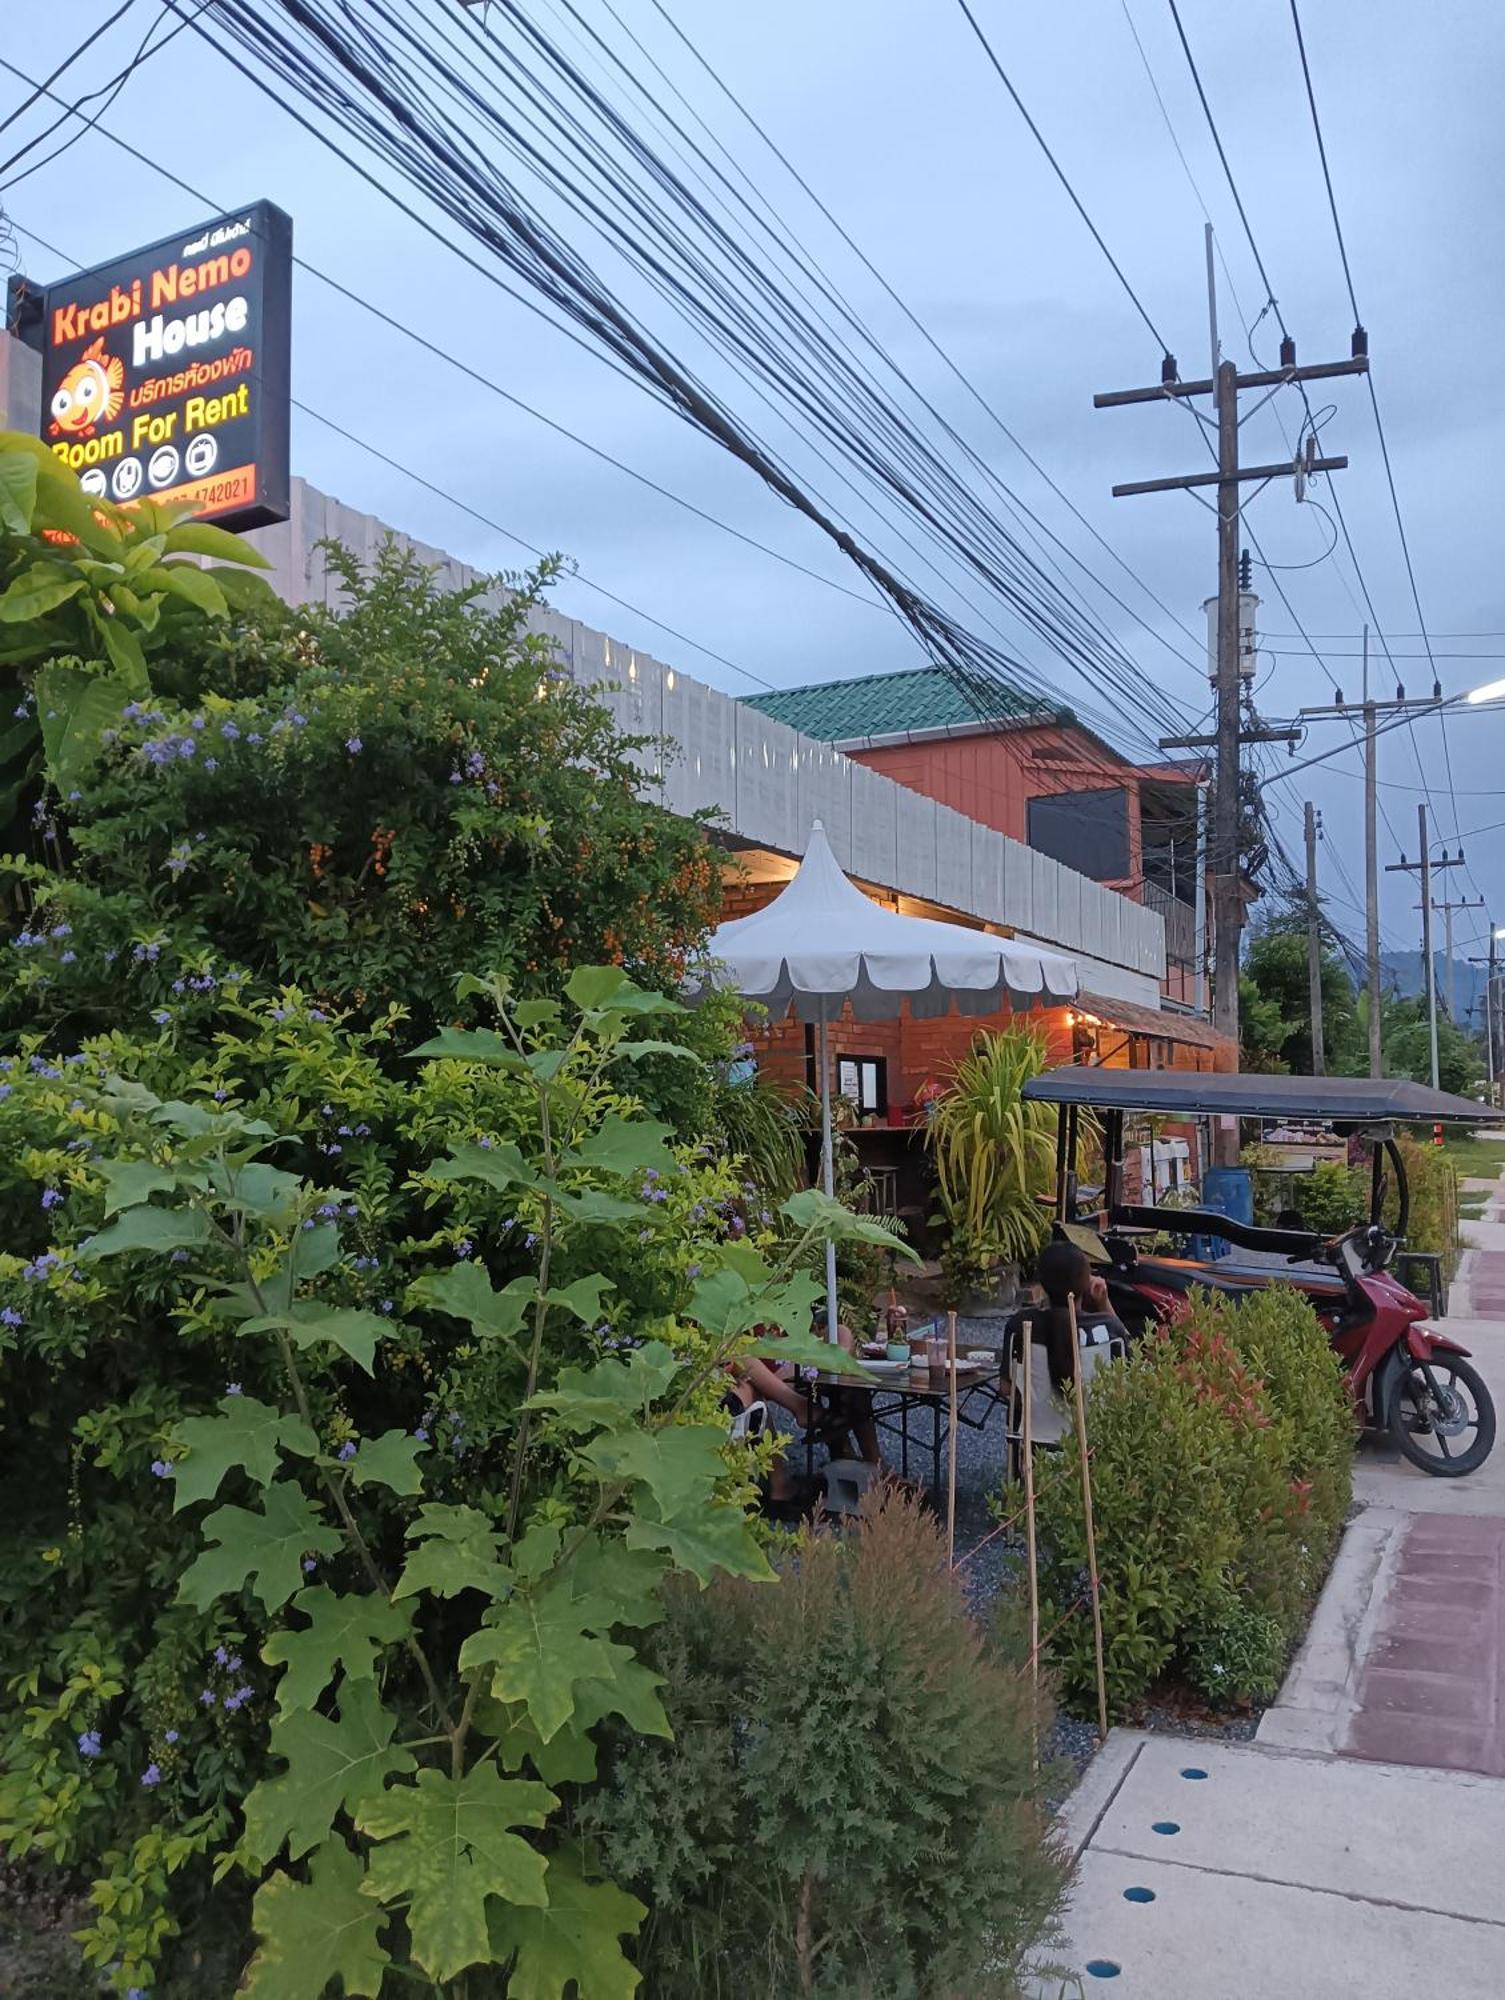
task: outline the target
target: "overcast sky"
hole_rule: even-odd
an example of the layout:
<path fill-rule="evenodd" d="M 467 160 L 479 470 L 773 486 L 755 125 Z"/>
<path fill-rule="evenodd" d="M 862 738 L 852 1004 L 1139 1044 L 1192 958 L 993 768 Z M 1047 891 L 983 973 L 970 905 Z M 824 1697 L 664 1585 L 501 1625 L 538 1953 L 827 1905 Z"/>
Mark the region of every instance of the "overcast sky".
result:
<path fill-rule="evenodd" d="M 190 29 L 141 67 L 102 121 L 204 192 L 209 209 L 91 133 L 28 178 L 0 177 L 5 210 L 64 255 L 19 237 L 24 269 L 44 282 L 260 196 L 292 213 L 298 252 L 515 394 L 729 525 L 818 572 L 817 582 L 659 497 L 298 274 L 292 377 L 299 398 L 525 541 L 575 557 L 583 574 L 642 609 L 632 614 L 575 579 L 554 594 L 576 615 L 734 693 L 755 684 L 653 625 L 654 618 L 775 686 L 922 664 L 916 644 L 869 593 L 838 551 L 735 461 L 461 263 L 282 114 Z M 1092 392 L 1158 380 L 1159 353 L 978 47 L 955 0 L 666 0 L 669 11 L 984 397 L 1140 580 L 1131 582 L 1011 447 L 666 29 L 650 0 L 613 4 L 927 395 L 1063 541 L 1139 614 L 1131 618 L 1074 571 L 1075 581 L 1152 680 L 1193 716 L 1207 709 L 1206 680 L 1173 652 L 1195 653 L 1141 584 L 1198 634 L 1215 575 L 1213 516 L 1185 494 L 1113 501 L 1114 481 L 1199 469 L 1206 455 L 1191 418 L 1164 406 L 1094 413 Z M 1448 693 L 1505 675 L 1505 593 L 1497 469 L 1505 448 L 1501 370 L 1504 11 L 1483 0 L 1306 0 L 1302 22 L 1425 616 Z M 1206 372 L 1209 343 L 1201 203 L 1172 143 L 1120 0 L 1070 0 L 1042 10 L 974 0 L 1002 62 L 1187 377 Z M 1305 361 L 1345 356 L 1352 322 L 1308 117 L 1287 0 L 1182 0 L 1182 17 L 1279 302 Z M 1257 569 L 1265 714 L 1358 692 L 1362 589 L 1325 519 L 1281 482 L 1252 505 L 1256 535 L 1279 580 L 1328 667 L 1315 665 L 1267 574 Z M 1436 719 L 1384 741 L 1382 862 L 1414 854 L 1423 765 L 1444 843 L 1463 833 L 1471 867 L 1442 877 L 1453 895 L 1482 895 L 1505 923 L 1504 712 L 1451 724 L 1452 794 Z M 322 489 L 485 568 L 525 561 L 518 544 L 295 411 L 293 467 Z M 1341 379 L 1312 400 L 1337 406 L 1322 445 L 1352 461 L 1336 479 L 1365 580 L 1394 653 L 1423 653 L 1364 385 Z M 1218 232 L 1224 350 L 1251 365 L 1231 288 L 1251 320 L 1265 300 L 1163 0 L 1127 0 L 1176 135 Z M 141 0 L 106 33 L 113 0 L 7 1 L 2 55 L 38 78 L 99 30 L 58 87 L 74 98 L 121 69 L 159 9 Z M 1299 863 L 1301 799 L 1315 798 L 1326 817 L 1321 879 L 1337 923 L 1363 939 L 1360 758 L 1351 752 L 1272 788 L 1283 840 Z M 1292 390 L 1246 424 L 1246 460 L 1284 457 L 1302 414 Z M 1415 945 L 1414 881 L 1388 876 L 1383 887 L 1386 943 Z M 1015 635 L 1025 658 L 1071 702 L 1103 706 L 1039 641 Z M 696 343 L 663 311 L 654 330 L 716 379 Z M 0 136 L 1 158 L 56 114 L 37 106 Z M 583 16 L 626 50 L 603 0 L 575 0 Z M 556 0 L 524 0 L 550 34 L 571 33 Z M 27 93 L 0 70 L 0 118 Z M 1253 338 L 1262 365 L 1279 339 L 1268 316 Z M 570 239 L 616 282 L 595 244 L 571 224 Z M 1411 694 L 1428 682 L 1425 657 L 1402 667 Z M 1460 947 L 1485 927 L 1472 910 L 1458 916 Z M 875 526 L 867 540 L 892 559 L 904 553 Z M 1298 757 L 1337 740 L 1320 724 Z"/>

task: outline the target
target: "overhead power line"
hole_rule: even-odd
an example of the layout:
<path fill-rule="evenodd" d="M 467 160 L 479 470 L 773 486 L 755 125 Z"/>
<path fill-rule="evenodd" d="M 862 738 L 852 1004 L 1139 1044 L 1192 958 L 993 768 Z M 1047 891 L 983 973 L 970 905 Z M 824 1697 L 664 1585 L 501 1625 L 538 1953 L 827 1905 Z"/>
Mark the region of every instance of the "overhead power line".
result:
<path fill-rule="evenodd" d="M 826 441 L 840 464 L 906 517 L 1103 698 L 1115 699 L 1125 727 L 1146 738 L 1145 713 L 1174 705 L 1139 669 L 980 504 L 921 432 L 826 336 L 807 308 L 734 241 L 662 156 L 612 108 L 512 0 L 497 0 L 495 16 L 513 31 L 500 40 L 466 17 L 421 10 L 424 29 L 376 0 L 357 17 L 325 0 L 291 0 L 281 6 L 222 0 L 215 16 L 217 48 L 231 37 L 246 53 L 236 66 L 281 104 L 263 69 L 389 164 L 561 315 L 641 380 L 650 393 L 737 455 L 786 500 L 815 521 L 887 596 L 944 668 L 983 699 L 997 700 L 1000 681 L 1052 704 L 1060 695 L 1038 672 L 979 636 L 871 551 L 747 424 L 635 318 L 619 285 L 611 290 L 492 161 L 497 145 L 554 192 L 802 436 Z M 391 174 L 377 180 L 337 144 L 335 152 L 390 196 Z M 322 125 L 292 113 L 328 145 Z"/>
<path fill-rule="evenodd" d="M 1119 283 L 1164 356 L 1170 355 L 1170 347 L 1158 330 L 1086 208 L 1019 94 L 967 0 L 956 0 L 988 60 L 1082 220 L 1117 278 Z"/>

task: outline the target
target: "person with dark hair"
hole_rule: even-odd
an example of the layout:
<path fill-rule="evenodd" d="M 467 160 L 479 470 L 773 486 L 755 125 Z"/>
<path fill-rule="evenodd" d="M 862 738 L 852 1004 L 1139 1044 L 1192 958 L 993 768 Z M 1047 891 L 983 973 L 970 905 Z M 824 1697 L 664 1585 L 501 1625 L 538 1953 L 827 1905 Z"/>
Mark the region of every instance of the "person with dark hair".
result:
<path fill-rule="evenodd" d="M 1093 1270 L 1085 1251 L 1065 1238 L 1052 1240 L 1040 1253 L 1035 1274 L 1051 1309 L 1046 1343 L 1052 1386 L 1058 1390 L 1068 1387 L 1073 1376 L 1068 1303 L 1075 1305 L 1079 1344 L 1086 1346 L 1112 1340 L 1129 1341 L 1128 1330 L 1111 1308 L 1105 1280 Z"/>

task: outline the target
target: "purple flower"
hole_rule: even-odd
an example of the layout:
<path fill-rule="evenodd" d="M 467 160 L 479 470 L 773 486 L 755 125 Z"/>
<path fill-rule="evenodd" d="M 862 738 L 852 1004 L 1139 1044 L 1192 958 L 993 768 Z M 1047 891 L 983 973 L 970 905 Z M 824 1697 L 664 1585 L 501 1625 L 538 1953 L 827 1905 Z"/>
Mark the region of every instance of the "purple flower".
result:
<path fill-rule="evenodd" d="M 76 961 L 76 953 L 71 949 L 64 951 L 60 957 L 60 963 L 65 964 L 69 964 Z"/>
<path fill-rule="evenodd" d="M 189 1261 L 189 1254 L 186 1249 L 178 1248 L 171 1253 L 170 1261 L 175 1264 L 181 1264 Z"/>
<path fill-rule="evenodd" d="M 327 1013 L 315 1007 L 309 1007 L 309 1020 L 316 1022 L 326 1022 L 329 1018 Z M 336 1148 L 332 1150 L 340 1150 Z"/>
<path fill-rule="evenodd" d="M 452 785 L 458 785 L 463 782 L 462 773 L 457 769 L 451 771 L 448 782 Z"/>
<path fill-rule="evenodd" d="M 71 934 L 71 926 L 65 922 L 60 922 L 51 929 L 51 936 L 55 939 L 65 938 Z"/>
<path fill-rule="evenodd" d="M 102 1745 L 100 1736 L 97 1731 L 89 1730 L 80 1734 L 76 1740 L 79 1753 L 88 1758 L 97 1757 L 101 1752 Z"/>
<path fill-rule="evenodd" d="M 196 743 L 193 737 L 186 736 L 179 739 L 176 746 L 179 757 L 185 759 L 193 757 L 196 753 Z"/>
<path fill-rule="evenodd" d="M 50 1210 L 62 1205 L 67 1197 L 59 1190 L 51 1187 L 44 1189 L 41 1198 L 41 1207 L 45 1210 Z"/>
<path fill-rule="evenodd" d="M 246 740 L 250 746 L 259 746 L 264 740 L 262 734 L 258 732 L 252 732 L 247 735 Z"/>
<path fill-rule="evenodd" d="M 24 1323 L 24 1317 L 16 1308 L 8 1306 L 0 1310 L 0 1324 L 13 1328 L 20 1328 Z"/>
<path fill-rule="evenodd" d="M 13 1086 L 7 1082 L 0 1085 L 0 1098 L 8 1097 L 11 1094 Z"/>
<path fill-rule="evenodd" d="M 392 1299 L 388 1298 L 379 1301 L 379 1310 L 385 1314 L 391 1314 L 394 1308 L 394 1303 Z"/>
<path fill-rule="evenodd" d="M 307 717 L 300 712 L 295 710 L 290 713 L 288 720 L 294 728 L 300 728 L 306 725 Z"/>
<path fill-rule="evenodd" d="M 222 737 L 227 741 L 235 741 L 240 735 L 239 729 L 233 720 L 227 720 L 222 723 L 220 732 Z"/>
<path fill-rule="evenodd" d="M 159 1025 L 165 1025 L 171 1022 L 171 1013 L 165 1009 L 152 1010 L 151 1019 Z"/>
<path fill-rule="evenodd" d="M 428 1429 L 420 1425 L 414 1429 L 412 1434 L 415 1439 L 420 1442 L 427 1442 L 429 1437 Z"/>
<path fill-rule="evenodd" d="M 206 1707 L 215 1706 L 217 1698 L 213 1690 L 206 1687 L 201 1692 L 199 1698 L 200 1704 Z"/>
<path fill-rule="evenodd" d="M 290 1009 L 280 1006 L 271 1010 L 271 1018 L 276 1022 L 280 1022 L 285 1021 L 288 1017 Z"/>
<path fill-rule="evenodd" d="M 152 1462 L 150 1469 L 153 1475 L 161 1479 L 168 1479 L 174 1477 L 174 1468 L 171 1462 L 161 1459 L 157 1459 Z"/>
<path fill-rule="evenodd" d="M 469 1238 L 460 1238 L 453 1247 L 453 1251 L 455 1258 L 462 1261 L 467 1259 L 473 1254 L 473 1244 Z"/>
<path fill-rule="evenodd" d="M 337 1456 L 341 1460 L 348 1460 L 356 1456 L 357 1446 L 353 1440 L 347 1440 L 339 1449 Z"/>
<path fill-rule="evenodd" d="M 217 1665 L 223 1666 L 227 1664 L 229 1655 L 224 1645 L 220 1644 L 215 1649 L 213 1657 Z"/>
<path fill-rule="evenodd" d="M 226 1712 L 232 1712 L 237 1711 L 242 1704 L 241 1698 L 236 1692 L 225 1696 L 223 1706 Z"/>
<path fill-rule="evenodd" d="M 150 1788 L 156 1787 L 161 1782 L 161 1772 L 156 1762 L 151 1762 L 141 1776 L 140 1782 L 143 1787 Z"/>
<path fill-rule="evenodd" d="M 243 1704 L 254 1699 L 255 1690 L 249 1686 L 242 1686 L 235 1691 L 234 1699 Z"/>
<path fill-rule="evenodd" d="M 237 1653 L 232 1653 L 229 1657 L 227 1664 L 228 1670 L 232 1673 L 239 1671 L 242 1663 L 241 1656 Z"/>
<path fill-rule="evenodd" d="M 164 1734 L 164 1740 L 169 1745 L 175 1745 L 179 1740 L 179 1732 L 175 1729 L 168 1729 Z"/>
<path fill-rule="evenodd" d="M 701 1263 L 693 1262 L 686 1266 L 686 1276 L 691 1279 L 698 1278 L 702 1271 Z"/>
<path fill-rule="evenodd" d="M 540 1240 L 535 1232 L 529 1231 L 524 1236 L 523 1245 L 524 1251 L 531 1251 Z"/>
<path fill-rule="evenodd" d="M 347 739 L 345 747 L 351 755 L 360 755 L 363 746 L 361 739 L 353 735 Z"/>
<path fill-rule="evenodd" d="M 201 732 L 205 727 L 205 718 L 201 715 L 197 715 L 191 718 L 190 727 L 196 732 Z"/>
<path fill-rule="evenodd" d="M 210 756 L 205 759 L 203 768 L 208 772 L 212 773 L 218 769 L 217 761 L 214 757 Z"/>
<path fill-rule="evenodd" d="M 745 1233 L 745 1224 L 741 1216 L 733 1214 L 729 1222 L 729 1233 L 735 1237 Z"/>
<path fill-rule="evenodd" d="M 179 978 L 171 984 L 171 991 L 175 994 L 182 994 L 185 989 L 185 981 L 181 978 Z"/>
<path fill-rule="evenodd" d="M 239 1396 L 242 1392 L 242 1385 L 238 1382 L 231 1382 L 226 1385 L 225 1395 L 230 1396 Z"/>
<path fill-rule="evenodd" d="M 302 1568 L 305 1574 L 313 1574 L 317 1567 L 316 1559 L 310 1558 L 304 1558 L 302 1562 Z"/>
<path fill-rule="evenodd" d="M 217 1088 L 212 1094 L 215 1101 L 219 1102 L 223 1102 L 228 1098 L 229 1092 L 223 1088 Z"/>
<path fill-rule="evenodd" d="M 355 1126 L 355 1136 L 368 1136 L 370 1132 L 370 1126 L 364 1122 Z"/>

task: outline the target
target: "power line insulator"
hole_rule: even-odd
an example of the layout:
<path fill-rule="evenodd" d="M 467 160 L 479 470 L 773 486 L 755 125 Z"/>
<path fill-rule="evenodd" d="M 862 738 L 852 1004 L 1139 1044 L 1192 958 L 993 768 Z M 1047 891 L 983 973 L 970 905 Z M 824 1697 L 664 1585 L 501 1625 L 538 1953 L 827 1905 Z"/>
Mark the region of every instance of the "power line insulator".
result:
<path fill-rule="evenodd" d="M 1296 349 L 1293 337 L 1288 334 L 1282 337 L 1279 351 L 1281 368 L 1294 368 L 1296 364 Z"/>
<path fill-rule="evenodd" d="M 1356 359 L 1368 357 L 1368 339 L 1367 330 L 1361 325 L 1356 325 L 1351 336 L 1351 356 Z"/>
<path fill-rule="evenodd" d="M 1162 357 L 1161 372 L 1162 385 L 1168 386 L 1175 383 L 1179 378 L 1178 365 L 1175 356 L 1168 352 Z"/>

